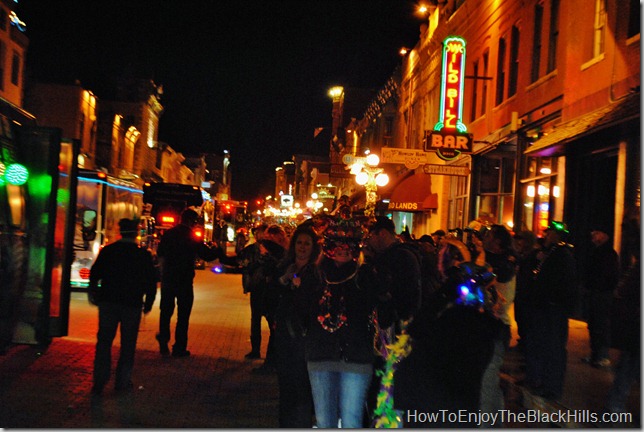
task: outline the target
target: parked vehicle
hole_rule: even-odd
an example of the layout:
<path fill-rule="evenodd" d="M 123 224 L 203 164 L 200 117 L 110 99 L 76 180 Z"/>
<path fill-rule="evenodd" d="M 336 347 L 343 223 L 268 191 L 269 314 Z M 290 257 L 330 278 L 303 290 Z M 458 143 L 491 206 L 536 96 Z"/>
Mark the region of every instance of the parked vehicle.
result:
<path fill-rule="evenodd" d="M 70 284 L 72 289 L 86 289 L 89 284 L 89 271 L 96 257 L 103 246 L 119 239 L 118 221 L 122 218 L 140 219 L 143 211 L 143 190 L 132 182 L 116 178 L 100 171 L 80 170 L 78 176 L 76 214 L 76 223 L 74 231 L 74 259 L 71 267 Z M 139 236 L 149 243 L 148 227 L 153 228 L 149 218 L 141 219 L 144 225 L 139 226 L 145 228 Z"/>

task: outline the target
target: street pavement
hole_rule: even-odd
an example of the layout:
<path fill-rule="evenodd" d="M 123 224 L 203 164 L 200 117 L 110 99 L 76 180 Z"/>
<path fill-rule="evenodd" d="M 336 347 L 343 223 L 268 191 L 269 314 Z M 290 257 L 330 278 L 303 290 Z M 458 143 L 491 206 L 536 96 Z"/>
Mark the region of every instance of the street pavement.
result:
<path fill-rule="evenodd" d="M 23 345 L 14 347 L 0 359 L 0 428 L 248 428 L 261 429 L 277 427 L 277 380 L 275 375 L 259 375 L 251 372 L 263 360 L 244 360 L 244 354 L 250 350 L 249 333 L 250 311 L 247 296 L 242 293 L 241 276 L 237 274 L 216 274 L 207 269 L 197 271 L 195 282 L 195 299 L 190 325 L 188 348 L 193 355 L 186 358 L 161 357 L 155 338 L 159 316 L 158 297 L 152 312 L 142 320 L 133 375 L 134 391 L 117 394 L 109 384 L 102 397 L 91 397 L 92 366 L 97 325 L 97 309 L 88 304 L 85 293 L 72 293 L 69 335 L 55 340 L 46 348 Z M 634 421 L 608 425 L 589 421 L 589 414 L 601 412 L 612 378 L 611 370 L 598 370 L 580 362 L 580 358 L 588 353 L 588 333 L 585 323 L 571 319 L 568 368 L 564 393 L 560 401 L 553 403 L 532 395 L 516 383 L 523 378 L 521 357 L 517 352 L 508 353 L 503 369 L 502 385 L 506 393 L 506 408 L 517 415 L 525 415 L 534 420 L 535 412 L 577 414 L 567 419 L 553 415 L 540 417 L 540 421 L 525 422 L 517 416 L 504 424 L 509 428 L 586 427 L 640 427 L 640 388 L 632 392 L 628 406 Z M 264 354 L 268 336 L 268 329 L 264 321 L 262 348 Z M 114 364 L 118 353 L 118 336 L 113 353 Z M 611 352 L 612 359 L 616 361 L 616 352 Z"/>

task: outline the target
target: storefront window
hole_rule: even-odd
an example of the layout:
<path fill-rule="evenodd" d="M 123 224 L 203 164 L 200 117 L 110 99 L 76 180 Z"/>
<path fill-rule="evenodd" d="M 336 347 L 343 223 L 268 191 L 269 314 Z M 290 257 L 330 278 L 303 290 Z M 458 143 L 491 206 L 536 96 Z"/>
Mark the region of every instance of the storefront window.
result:
<path fill-rule="evenodd" d="M 514 202 L 513 185 L 515 172 L 514 161 L 513 157 L 491 157 L 481 159 L 479 164 L 480 174 L 480 182 L 477 200 L 477 218 L 482 222 L 489 224 L 503 224 L 513 227 L 513 208 Z"/>
<path fill-rule="evenodd" d="M 448 229 L 458 228 L 462 228 L 466 226 L 468 222 L 466 219 L 467 215 L 467 204 L 469 185 L 469 177 L 461 176 L 455 176 L 450 178 L 450 191 L 448 217 Z"/>
<path fill-rule="evenodd" d="M 553 219 L 554 211 L 554 207 L 558 199 L 561 195 L 557 181 L 558 181 L 556 166 L 557 158 L 534 158 L 529 160 L 528 171 L 529 177 L 522 180 L 524 201 L 522 218 L 524 226 L 523 229 L 528 229 L 540 236 L 548 225 L 549 220 Z"/>

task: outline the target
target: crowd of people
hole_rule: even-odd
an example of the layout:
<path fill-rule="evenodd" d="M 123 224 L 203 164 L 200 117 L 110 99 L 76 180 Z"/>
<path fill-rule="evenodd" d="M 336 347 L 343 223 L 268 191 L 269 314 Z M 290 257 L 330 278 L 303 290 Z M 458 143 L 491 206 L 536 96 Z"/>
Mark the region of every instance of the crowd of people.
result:
<path fill-rule="evenodd" d="M 589 327 L 591 339 L 589 365 L 605 368 L 610 346 L 610 298 L 614 292 L 629 300 L 628 305 L 639 316 L 639 250 L 632 252 L 627 272 L 621 272 L 617 255 L 605 240 L 609 234 L 598 227 L 592 230 L 594 248 L 580 278 L 573 247 L 567 243 L 568 226 L 553 220 L 540 238 L 530 231 L 512 232 L 502 225 L 483 226 L 446 233 L 442 229 L 415 239 L 404 229 L 398 235 L 393 220 L 380 216 L 370 219 L 351 213 L 349 206 L 341 206 L 331 214 L 317 216 L 299 225 L 290 235 L 279 225 L 257 225 L 250 230 L 253 240 L 230 257 L 221 248 L 209 248 L 192 240 L 188 234 L 195 215 L 187 212 L 181 226 L 163 236 L 158 253 L 161 260 L 161 321 L 157 338 L 161 354 L 169 355 L 170 321 L 176 302 L 178 315 L 172 356 L 187 357 L 188 324 L 192 301 L 195 256 L 208 261 L 216 258 L 241 267 L 243 292 L 251 295 L 250 349 L 245 358 L 261 359 L 261 325 L 264 318 L 270 331 L 263 364 L 252 372 L 277 374 L 279 389 L 279 427 L 319 428 L 383 426 L 427 427 L 404 413 L 442 411 L 496 412 L 506 407 L 498 376 L 511 341 L 511 310 L 513 306 L 519 339 L 514 349 L 523 353 L 526 364 L 525 386 L 542 397 L 555 400 L 562 396 L 567 358 L 568 321 L 579 299 L 580 286 L 591 292 Z M 109 353 L 119 320 L 122 328 L 138 329 L 138 319 L 126 317 L 149 312 L 154 299 L 156 281 L 148 252 L 129 247 L 127 221 L 122 224 L 122 236 L 128 247 L 104 248 L 92 269 L 90 293 L 100 312 L 93 392 L 99 395 L 109 376 Z M 622 354 L 606 409 L 622 411 L 631 386 L 639 376 L 639 334 L 621 342 Z M 142 273 L 126 286 L 118 286 L 119 272 L 108 272 L 109 260 L 130 260 L 128 253 L 143 262 Z M 127 332 L 116 374 L 117 389 L 127 385 L 131 375 L 136 337 Z M 593 278 L 598 265 L 612 270 Z"/>

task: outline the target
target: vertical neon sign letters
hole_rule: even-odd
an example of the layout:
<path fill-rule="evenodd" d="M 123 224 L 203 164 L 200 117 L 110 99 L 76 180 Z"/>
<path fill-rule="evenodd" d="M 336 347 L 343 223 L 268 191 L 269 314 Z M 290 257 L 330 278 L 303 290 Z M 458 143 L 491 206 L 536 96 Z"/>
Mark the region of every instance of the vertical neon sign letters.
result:
<path fill-rule="evenodd" d="M 425 141 L 425 151 L 436 151 L 438 156 L 445 160 L 453 160 L 462 153 L 471 153 L 472 136 L 467 133 L 467 128 L 462 121 L 466 44 L 463 38 L 456 36 L 451 36 L 443 40 L 441 93 L 439 115 L 439 120 L 432 131 L 428 131 Z"/>

